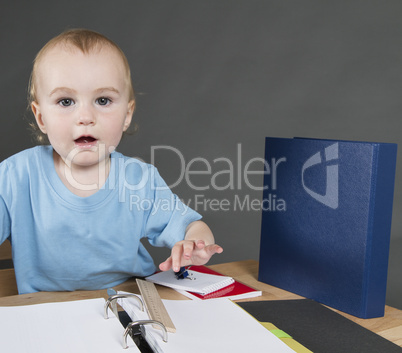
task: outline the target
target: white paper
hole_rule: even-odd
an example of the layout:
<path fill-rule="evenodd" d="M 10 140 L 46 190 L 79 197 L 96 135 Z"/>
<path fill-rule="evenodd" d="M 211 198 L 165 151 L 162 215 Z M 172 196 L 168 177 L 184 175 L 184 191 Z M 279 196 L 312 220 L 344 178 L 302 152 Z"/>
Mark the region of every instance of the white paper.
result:
<path fill-rule="evenodd" d="M 189 276 L 188 278 L 178 280 L 172 270 L 169 271 L 159 272 L 146 278 L 146 280 L 154 283 L 173 288 L 179 290 L 183 290 L 201 294 L 204 295 L 218 290 L 230 285 L 234 282 L 234 279 L 230 277 L 218 275 L 207 274 L 188 270 Z"/>
<path fill-rule="evenodd" d="M 123 338 L 124 328 L 119 321 L 109 309 L 109 319 L 104 319 L 103 312 L 105 299 L 95 299 L 67 302 L 8 307 L 0 307 L 0 351 L 10 353 L 30 353 L 34 352 L 47 353 L 103 353 L 141 352 L 129 336 L 127 340 L 130 349 L 123 350 Z"/>
<path fill-rule="evenodd" d="M 221 298 L 204 301 L 178 300 L 162 300 L 176 328 L 176 333 L 168 333 L 168 343 L 163 342 L 161 331 L 148 326 L 145 327 L 147 331 L 157 341 L 159 346 L 164 353 L 180 353 L 184 352 L 199 353 L 248 352 L 295 353 L 292 349 L 265 328 L 261 324 L 245 311 L 227 298 Z M 138 304 L 133 301 L 123 299 L 123 306 L 129 315 L 132 311 L 142 318 L 144 314 L 139 312 Z"/>

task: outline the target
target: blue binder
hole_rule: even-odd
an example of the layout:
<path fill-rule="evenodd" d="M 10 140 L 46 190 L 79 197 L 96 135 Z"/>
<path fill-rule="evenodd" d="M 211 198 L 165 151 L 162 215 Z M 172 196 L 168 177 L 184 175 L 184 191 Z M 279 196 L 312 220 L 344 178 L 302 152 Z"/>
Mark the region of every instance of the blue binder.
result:
<path fill-rule="evenodd" d="M 262 205 L 262 221 L 260 251 L 259 280 L 306 297 L 361 318 L 379 317 L 384 315 L 391 224 L 397 149 L 397 144 L 294 138 L 266 138 L 264 187 Z"/>

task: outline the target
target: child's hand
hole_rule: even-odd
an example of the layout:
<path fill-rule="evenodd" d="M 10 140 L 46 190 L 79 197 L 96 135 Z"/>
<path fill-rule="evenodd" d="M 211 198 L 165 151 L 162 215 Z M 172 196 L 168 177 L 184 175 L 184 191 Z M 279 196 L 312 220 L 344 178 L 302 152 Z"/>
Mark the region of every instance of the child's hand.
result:
<path fill-rule="evenodd" d="M 195 265 L 203 265 L 207 263 L 212 256 L 216 253 L 223 253 L 223 248 L 216 244 L 206 245 L 203 240 L 184 240 L 176 243 L 173 247 L 171 251 L 171 256 L 165 261 L 160 264 L 159 267 L 161 271 L 166 271 L 173 268 L 173 271 L 178 272 L 182 266 Z"/>

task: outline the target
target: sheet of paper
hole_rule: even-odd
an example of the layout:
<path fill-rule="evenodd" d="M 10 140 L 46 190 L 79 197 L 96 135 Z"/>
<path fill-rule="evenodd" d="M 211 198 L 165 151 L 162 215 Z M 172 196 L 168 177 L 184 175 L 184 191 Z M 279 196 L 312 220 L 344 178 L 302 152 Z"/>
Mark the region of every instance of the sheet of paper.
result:
<path fill-rule="evenodd" d="M 220 289 L 228 286 L 234 282 L 233 278 L 225 276 L 221 276 L 203 273 L 198 272 L 189 270 L 189 277 L 185 279 L 179 280 L 176 277 L 172 269 L 169 271 L 165 271 L 159 272 L 153 275 L 146 277 L 146 280 L 155 283 L 169 287 L 179 290 L 184 290 L 192 292 L 199 293 L 204 295 L 216 291 Z"/>
<path fill-rule="evenodd" d="M 245 311 L 227 298 L 221 298 L 204 301 L 178 300 L 162 300 L 176 328 L 176 333 L 168 333 L 168 343 L 163 343 L 161 331 L 146 325 L 147 333 L 151 334 L 156 340 L 163 353 L 180 353 L 189 352 L 193 353 L 252 352 L 288 353 L 295 352 L 265 328 L 261 324 Z M 131 311 L 136 312 L 137 318 L 143 318 L 144 313 L 139 312 L 138 304 L 133 301 L 131 308 L 125 307 L 130 316 Z"/>
<path fill-rule="evenodd" d="M 34 352 L 47 353 L 82 353 L 105 353 L 140 352 L 129 336 L 128 339 L 129 349 L 124 350 L 122 345 L 124 328 L 109 309 L 109 320 L 103 318 L 104 298 L 68 302 L 9 307 L 0 307 L 0 352 L 15 353 L 30 353 Z"/>

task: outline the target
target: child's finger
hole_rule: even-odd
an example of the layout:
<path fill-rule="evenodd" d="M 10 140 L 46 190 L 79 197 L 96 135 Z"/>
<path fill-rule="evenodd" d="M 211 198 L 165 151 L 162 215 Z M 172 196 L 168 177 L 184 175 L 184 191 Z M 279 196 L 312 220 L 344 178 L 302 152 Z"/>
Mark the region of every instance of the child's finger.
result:
<path fill-rule="evenodd" d="M 221 253 L 223 252 L 223 248 L 220 246 L 216 244 L 211 244 L 213 245 L 206 246 L 206 250 L 211 256 L 216 253 L 220 254 Z"/>
<path fill-rule="evenodd" d="M 196 242 L 196 246 L 198 249 L 202 249 L 206 246 L 204 241 L 202 240 L 197 240 Z"/>
<path fill-rule="evenodd" d="M 163 262 L 159 265 L 159 269 L 162 271 L 166 271 L 170 270 L 171 267 L 172 269 L 172 259 L 170 256 L 168 259 Z"/>
<path fill-rule="evenodd" d="M 184 251 L 183 246 L 184 242 L 179 242 L 174 245 L 171 251 L 172 267 L 174 272 L 178 272 L 180 270 L 181 264 L 181 258 L 183 254 Z"/>
<path fill-rule="evenodd" d="M 194 246 L 195 246 L 193 241 L 185 241 L 183 244 L 183 258 L 186 260 L 190 260 L 190 259 L 192 255 L 194 250 Z M 197 245 L 198 247 L 198 244 Z"/>

